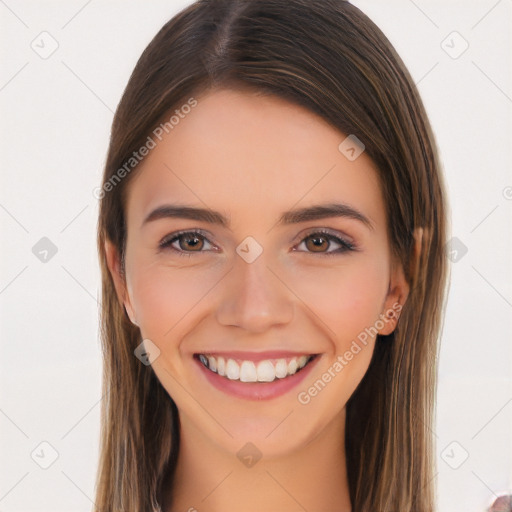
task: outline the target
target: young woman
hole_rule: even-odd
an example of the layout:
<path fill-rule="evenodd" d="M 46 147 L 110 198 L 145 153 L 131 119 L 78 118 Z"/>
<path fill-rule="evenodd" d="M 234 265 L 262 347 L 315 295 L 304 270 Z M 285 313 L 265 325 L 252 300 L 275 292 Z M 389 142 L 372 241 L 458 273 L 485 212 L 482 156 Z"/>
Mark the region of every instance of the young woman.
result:
<path fill-rule="evenodd" d="M 443 250 L 447 238 L 446 201 L 433 135 L 413 81 L 392 46 L 379 29 L 355 7 L 342 0 L 198 0 L 165 24 L 140 57 L 115 114 L 101 192 L 98 237 L 103 292 L 101 323 L 104 354 L 104 392 L 100 464 L 97 483 L 96 511 L 296 512 L 431 512 L 435 510 L 433 424 L 437 355 L 447 283 L 447 262 Z"/>

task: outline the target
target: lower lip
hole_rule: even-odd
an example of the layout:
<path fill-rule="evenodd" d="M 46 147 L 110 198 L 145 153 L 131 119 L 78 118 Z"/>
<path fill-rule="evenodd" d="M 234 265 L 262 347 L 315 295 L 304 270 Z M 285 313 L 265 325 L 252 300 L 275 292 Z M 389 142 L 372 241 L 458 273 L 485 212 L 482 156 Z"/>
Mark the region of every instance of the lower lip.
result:
<path fill-rule="evenodd" d="M 285 394 L 306 378 L 318 361 L 320 355 L 317 355 L 305 366 L 293 375 L 282 379 L 277 378 L 271 382 L 245 382 L 229 380 L 208 369 L 201 363 L 197 357 L 192 358 L 199 367 L 200 371 L 213 386 L 229 395 L 250 400 L 269 400 Z"/>

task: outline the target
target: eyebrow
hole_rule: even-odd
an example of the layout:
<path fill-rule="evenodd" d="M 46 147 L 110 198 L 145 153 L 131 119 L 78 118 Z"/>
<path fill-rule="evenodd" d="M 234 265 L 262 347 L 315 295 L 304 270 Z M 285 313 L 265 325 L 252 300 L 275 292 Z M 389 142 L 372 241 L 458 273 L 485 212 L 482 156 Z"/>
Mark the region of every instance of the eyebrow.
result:
<path fill-rule="evenodd" d="M 283 213 L 279 219 L 276 225 L 287 225 L 333 217 L 342 217 L 352 219 L 359 221 L 372 231 L 374 226 L 370 219 L 356 209 L 346 204 L 340 203 L 329 203 L 331 204 L 317 205 L 288 211 Z M 219 225 L 225 228 L 229 228 L 230 224 L 230 220 L 220 212 L 209 209 L 178 205 L 165 204 L 158 207 L 148 214 L 142 223 L 142 227 L 150 222 L 166 218 L 177 218 L 195 220 Z"/>

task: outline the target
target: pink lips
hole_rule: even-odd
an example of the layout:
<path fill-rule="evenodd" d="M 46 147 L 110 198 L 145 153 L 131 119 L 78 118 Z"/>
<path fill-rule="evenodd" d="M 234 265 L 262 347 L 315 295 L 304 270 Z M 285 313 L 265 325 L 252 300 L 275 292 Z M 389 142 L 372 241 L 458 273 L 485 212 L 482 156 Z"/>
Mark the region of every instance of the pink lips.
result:
<path fill-rule="evenodd" d="M 193 360 L 200 374 L 206 383 L 227 394 L 239 398 L 254 400 L 267 400 L 275 398 L 286 393 L 295 387 L 308 376 L 321 357 L 312 357 L 311 361 L 293 375 L 287 377 L 282 379 L 277 379 L 271 382 L 250 382 L 232 381 L 225 377 L 221 376 L 207 368 L 200 361 L 196 355 Z M 265 359 L 274 359 L 307 355 L 304 353 L 296 353 L 281 351 L 275 351 L 271 352 L 252 353 L 244 352 L 231 352 L 227 353 L 215 352 L 207 353 L 212 355 L 233 358 L 239 356 L 243 360 L 259 361 Z"/>

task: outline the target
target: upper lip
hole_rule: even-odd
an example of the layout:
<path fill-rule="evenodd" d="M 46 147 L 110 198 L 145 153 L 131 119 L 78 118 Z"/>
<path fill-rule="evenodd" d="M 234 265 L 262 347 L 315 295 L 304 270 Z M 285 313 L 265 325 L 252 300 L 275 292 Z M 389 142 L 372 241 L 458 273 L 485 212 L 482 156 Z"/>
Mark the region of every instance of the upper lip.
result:
<path fill-rule="evenodd" d="M 222 357 L 226 359 L 235 359 L 251 361 L 255 362 L 263 360 L 299 357 L 304 355 L 309 356 L 317 355 L 306 351 L 302 352 L 288 351 L 283 350 L 279 351 L 249 352 L 243 351 L 231 351 L 227 352 L 217 351 L 210 351 L 206 350 L 195 354 L 200 355 L 198 354 L 210 355 L 216 357 Z"/>

